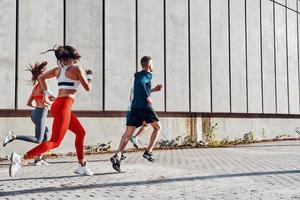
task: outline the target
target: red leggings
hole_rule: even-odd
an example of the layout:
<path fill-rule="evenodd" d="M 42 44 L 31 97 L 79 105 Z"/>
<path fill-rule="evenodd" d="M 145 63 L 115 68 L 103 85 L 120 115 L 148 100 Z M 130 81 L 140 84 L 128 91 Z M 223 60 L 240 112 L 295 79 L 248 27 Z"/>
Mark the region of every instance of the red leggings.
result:
<path fill-rule="evenodd" d="M 68 129 L 76 134 L 75 144 L 77 155 L 79 160 L 84 158 L 84 141 L 85 131 L 78 119 L 71 111 L 71 108 L 74 100 L 70 97 L 58 97 L 52 105 L 51 109 L 51 113 L 54 119 L 52 129 L 52 135 L 50 140 L 42 143 L 31 150 L 27 152 L 27 157 L 30 159 L 43 153 L 59 146 L 63 139 Z"/>

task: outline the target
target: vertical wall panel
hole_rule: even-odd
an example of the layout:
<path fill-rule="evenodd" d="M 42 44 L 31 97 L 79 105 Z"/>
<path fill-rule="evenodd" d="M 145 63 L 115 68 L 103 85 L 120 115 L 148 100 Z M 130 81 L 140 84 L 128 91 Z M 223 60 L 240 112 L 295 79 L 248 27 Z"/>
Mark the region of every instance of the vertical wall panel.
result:
<path fill-rule="evenodd" d="M 287 2 L 287 7 L 294 10 L 295 11 L 297 11 L 297 1 L 299 0 L 286 0 Z"/>
<path fill-rule="evenodd" d="M 297 13 L 294 12 L 290 10 L 287 10 L 287 25 L 288 45 L 287 43 L 288 49 L 288 66 L 289 72 L 288 70 L 289 82 L 289 99 L 290 113 L 293 114 L 298 114 L 299 112 L 299 91 L 298 66 L 297 45 Z M 296 5 L 296 0 L 288 0 L 288 6 L 294 9 L 295 9 Z"/>
<path fill-rule="evenodd" d="M 274 57 L 274 38 L 273 15 L 273 2 L 264 0 L 261 0 L 261 9 L 262 13 L 261 17 L 262 23 L 262 58 L 263 80 L 263 103 L 264 113 L 276 113 L 275 94 L 275 80 Z"/>
<path fill-rule="evenodd" d="M 260 0 L 247 0 L 247 40 L 247 53 L 248 85 L 248 113 L 262 113 L 262 98 L 261 75 L 261 60 L 260 37 Z"/>
<path fill-rule="evenodd" d="M 297 64 L 298 72 L 298 86 L 300 91 L 300 17 L 298 13 L 297 15 L 297 41 L 296 40 L 297 46 L 297 52 L 298 60 Z M 297 12 L 299 12 L 300 10 L 300 4 L 298 0 L 297 2 Z M 299 107 L 300 107 L 300 94 L 299 96 Z M 299 108 L 299 112 L 300 112 L 300 108 Z"/>
<path fill-rule="evenodd" d="M 135 11 L 135 0 L 106 0 L 105 3 L 105 71 L 105 110 L 126 110 L 129 103 L 130 90 L 133 84 L 133 79 L 136 67 L 136 56 Z"/>
<path fill-rule="evenodd" d="M 287 73 L 286 40 L 286 25 L 285 8 L 279 5 L 275 4 L 275 37 L 276 43 L 275 41 L 276 51 L 276 73 L 277 95 L 277 112 L 280 113 L 288 113 L 288 98 L 287 77 Z"/>
<path fill-rule="evenodd" d="M 231 37 L 230 41 L 231 45 L 231 86 L 232 112 L 241 113 L 247 113 L 247 102 L 246 69 L 246 61 L 245 38 L 245 1 L 241 0 L 230 0 L 230 33 Z"/>
<path fill-rule="evenodd" d="M 140 60 L 142 56 L 149 55 L 152 57 L 154 67 L 152 83 L 153 88 L 157 84 L 164 84 L 164 29 L 163 0 L 139 0 L 138 3 L 138 59 L 138 70 L 141 70 Z M 154 106 L 155 110 L 162 111 L 164 110 L 164 88 L 160 92 L 156 92 L 151 95 L 154 102 Z"/>
<path fill-rule="evenodd" d="M 80 65 L 85 69 L 93 69 L 94 73 L 93 86 L 92 90 L 89 92 L 85 91 L 83 87 L 78 91 L 77 97 L 74 106 L 75 109 L 94 110 L 102 110 L 102 1 L 84 0 L 86 1 L 78 0 L 67 0 L 66 7 L 66 44 L 69 45 L 75 46 L 78 50 L 82 57 L 81 57 L 79 65 Z M 78 15 L 78 11 L 80 11 L 80 15 Z"/>
<path fill-rule="evenodd" d="M 31 79 L 31 73 L 25 70 L 30 63 L 40 62 L 44 60 L 48 61 L 48 69 L 54 68 L 57 64 L 53 51 L 46 54 L 39 54 L 42 52 L 51 48 L 56 44 L 63 44 L 63 1 L 59 0 L 46 1 L 32 0 L 23 0 L 19 2 L 19 51 L 18 82 L 18 109 L 28 108 L 26 105 L 28 98 L 32 90 L 32 85 L 27 81 Z M 48 81 L 50 89 L 56 94 L 57 92 L 57 82 L 54 78 Z"/>
<path fill-rule="evenodd" d="M 1 48 L 0 61 L 0 67 L 1 71 L 0 76 L 1 82 L 0 91 L 2 95 L 0 99 L 0 109 L 13 109 L 15 106 L 15 45 L 16 23 L 16 1 L 6 0 L 0 2 L 0 44 Z"/>
<path fill-rule="evenodd" d="M 212 104 L 213 112 L 230 112 L 230 108 L 229 75 L 229 57 L 228 24 L 228 1 L 222 0 L 211 0 L 211 32 L 212 54 Z"/>
<path fill-rule="evenodd" d="M 166 85 L 167 89 L 167 111 L 189 111 L 189 96 L 188 57 L 188 4 L 187 0 L 166 0 L 166 69 L 167 81 Z"/>
<path fill-rule="evenodd" d="M 210 72 L 210 44 L 209 21 L 209 0 L 191 0 L 190 3 L 190 42 L 191 48 L 190 52 L 191 60 L 191 112 L 209 112 L 211 111 Z"/>

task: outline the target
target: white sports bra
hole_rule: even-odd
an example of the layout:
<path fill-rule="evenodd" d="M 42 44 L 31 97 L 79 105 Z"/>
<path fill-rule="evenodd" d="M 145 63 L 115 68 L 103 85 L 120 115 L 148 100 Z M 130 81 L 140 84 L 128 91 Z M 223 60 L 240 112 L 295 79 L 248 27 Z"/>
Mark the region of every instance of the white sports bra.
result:
<path fill-rule="evenodd" d="M 77 80 L 73 80 L 66 77 L 65 73 L 68 67 L 69 66 L 62 66 L 61 69 L 59 77 L 57 78 L 58 82 L 58 88 L 61 89 L 68 89 L 77 90 L 77 89 L 79 85 L 79 81 Z"/>

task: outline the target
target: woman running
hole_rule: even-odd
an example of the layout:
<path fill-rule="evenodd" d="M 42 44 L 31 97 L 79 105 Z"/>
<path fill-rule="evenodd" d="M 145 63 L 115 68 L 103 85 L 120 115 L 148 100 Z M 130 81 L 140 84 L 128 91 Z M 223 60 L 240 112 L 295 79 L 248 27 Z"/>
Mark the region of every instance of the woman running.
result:
<path fill-rule="evenodd" d="M 58 67 L 47 71 L 38 77 L 39 82 L 44 91 L 45 95 L 50 99 L 54 98 L 46 83 L 46 80 L 51 78 L 56 77 L 58 81 L 58 95 L 51 107 L 51 113 L 54 119 L 52 129 L 52 133 L 50 141 L 46 141 L 29 151 L 22 157 L 16 153 L 12 153 L 11 158 L 11 163 L 9 171 L 10 176 L 13 177 L 22 166 L 23 163 L 32 158 L 45 152 L 58 147 L 62 141 L 68 129 L 74 133 L 76 137 L 75 142 L 76 151 L 79 164 L 78 168 L 74 172 L 81 175 L 94 175 L 87 166 L 87 163 L 84 159 L 84 143 L 85 131 L 78 119 L 71 111 L 72 106 L 77 89 L 80 83 L 88 92 L 91 88 L 91 83 L 93 75 L 92 70 L 86 70 L 86 77 L 81 67 L 75 65 L 81 56 L 75 48 L 71 46 L 60 46 L 57 48 L 51 49 L 45 52 L 54 51 L 55 55 L 57 59 Z"/>
<path fill-rule="evenodd" d="M 42 74 L 46 69 L 47 62 L 45 61 L 41 63 L 36 63 L 34 66 L 30 65 L 27 70 L 31 72 L 32 76 L 31 81 L 34 87 L 30 96 L 27 102 L 27 106 L 35 108 L 34 109 L 31 115 L 31 119 L 35 126 L 35 136 L 23 135 L 17 135 L 14 131 L 9 131 L 7 136 L 5 138 L 3 143 L 3 147 L 15 140 L 20 140 L 39 144 L 49 139 L 49 131 L 46 125 L 46 120 L 48 113 L 48 108 L 49 102 L 45 101 L 42 88 L 38 81 L 38 76 Z M 46 165 L 48 164 L 40 155 L 35 161 L 35 165 Z M 33 101 L 35 101 L 35 105 L 32 105 Z"/>

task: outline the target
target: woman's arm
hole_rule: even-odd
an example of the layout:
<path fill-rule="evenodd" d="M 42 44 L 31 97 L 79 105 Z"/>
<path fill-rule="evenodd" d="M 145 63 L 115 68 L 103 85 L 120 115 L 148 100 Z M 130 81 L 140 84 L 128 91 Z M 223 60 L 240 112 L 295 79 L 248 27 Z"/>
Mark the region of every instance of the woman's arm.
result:
<path fill-rule="evenodd" d="M 35 108 L 36 107 L 32 105 L 33 99 L 34 101 L 33 94 L 33 90 L 31 94 L 29 97 L 27 102 L 27 106 Z"/>
<path fill-rule="evenodd" d="M 93 73 L 92 70 L 86 70 L 86 74 L 85 76 L 84 72 L 81 67 L 78 66 L 77 75 L 80 82 L 86 91 L 90 91 L 92 84 L 91 85 Z"/>
<path fill-rule="evenodd" d="M 54 68 L 52 69 L 47 71 L 38 76 L 38 80 L 42 89 L 43 89 L 44 93 L 48 96 L 49 100 L 53 101 L 55 97 L 54 96 L 48 88 L 46 81 L 48 79 L 52 78 L 56 76 L 56 70 L 59 68 Z"/>

